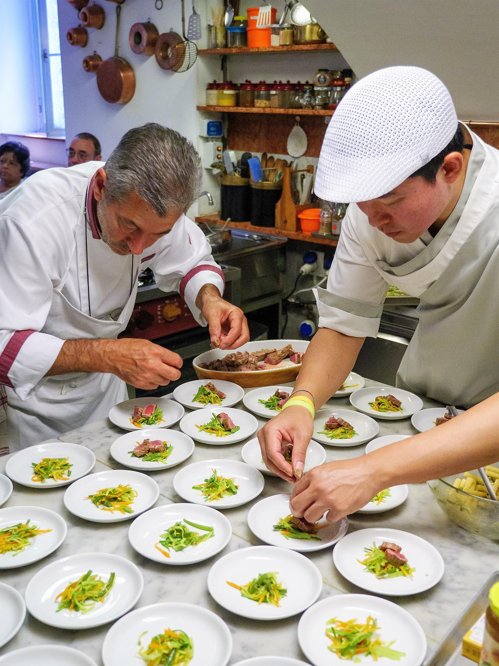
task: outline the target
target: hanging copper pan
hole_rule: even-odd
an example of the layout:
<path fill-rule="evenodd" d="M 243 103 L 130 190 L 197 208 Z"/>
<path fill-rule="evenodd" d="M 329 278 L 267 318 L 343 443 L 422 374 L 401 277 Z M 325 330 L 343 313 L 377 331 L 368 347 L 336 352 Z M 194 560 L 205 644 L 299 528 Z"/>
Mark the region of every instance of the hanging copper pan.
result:
<path fill-rule="evenodd" d="M 157 39 L 158 39 L 159 33 L 155 25 L 149 21 L 144 23 L 136 23 L 132 25 L 129 34 L 129 43 L 130 47 L 134 53 L 150 56 L 154 53 Z"/>
<path fill-rule="evenodd" d="M 155 57 L 158 64 L 162 69 L 171 70 L 176 66 L 183 57 L 181 45 L 183 41 L 181 36 L 175 32 L 172 31 L 160 34 L 156 41 L 155 50 Z"/>
<path fill-rule="evenodd" d="M 129 102 L 134 96 L 136 83 L 134 71 L 129 63 L 123 58 L 119 56 L 119 29 L 121 8 L 121 4 L 117 4 L 116 9 L 116 29 L 115 52 L 114 57 L 108 59 L 102 62 L 97 70 L 97 85 L 100 93 L 104 100 L 110 103 L 125 104 Z"/>
<path fill-rule="evenodd" d="M 79 13 L 79 18 L 83 26 L 87 28 L 93 28 L 100 29 L 103 27 L 105 20 L 105 14 L 104 9 L 99 5 L 95 4 L 90 6 L 84 7 Z"/>
<path fill-rule="evenodd" d="M 89 0 L 67 0 L 69 4 L 79 11 L 84 7 L 87 5 Z"/>
<path fill-rule="evenodd" d="M 85 71 L 93 73 L 97 71 L 102 62 L 102 58 L 95 51 L 94 54 L 85 57 L 82 62 L 82 66 Z"/>
<path fill-rule="evenodd" d="M 66 34 L 66 38 L 68 42 L 71 46 L 76 46 L 85 47 L 88 41 L 88 33 L 86 29 L 82 27 L 75 27 L 68 30 Z"/>

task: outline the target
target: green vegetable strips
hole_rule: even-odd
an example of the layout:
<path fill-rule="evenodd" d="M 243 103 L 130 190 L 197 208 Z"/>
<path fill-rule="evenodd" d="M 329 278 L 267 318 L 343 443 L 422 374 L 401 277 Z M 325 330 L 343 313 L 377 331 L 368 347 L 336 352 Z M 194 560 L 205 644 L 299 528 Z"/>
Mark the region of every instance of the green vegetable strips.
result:
<path fill-rule="evenodd" d="M 222 405 L 222 399 L 218 393 L 209 387 L 209 385 L 201 385 L 192 400 L 194 402 L 198 402 L 202 404 L 213 404 Z"/>
<path fill-rule="evenodd" d="M 133 489 L 131 485 L 127 485 L 119 484 L 118 486 L 110 488 L 104 488 L 99 490 L 95 493 L 86 497 L 98 508 L 103 510 L 112 512 L 117 511 L 128 514 L 133 513 L 132 505 L 134 500 L 138 495 L 137 491 Z"/>
<path fill-rule="evenodd" d="M 402 405 L 397 405 L 392 402 L 389 398 L 389 396 L 376 396 L 373 402 L 369 402 L 369 406 L 374 410 L 380 412 L 399 412 L 403 411 Z"/>
<path fill-rule="evenodd" d="M 341 659 L 361 662 L 360 656 L 370 656 L 375 661 L 383 657 L 397 661 L 406 654 L 392 648 L 394 641 L 387 643 L 382 641 L 375 633 L 378 629 L 377 620 L 369 615 L 364 623 L 358 622 L 355 618 L 344 621 L 334 618 L 327 621 L 325 633 L 332 643 L 327 648 Z"/>
<path fill-rule="evenodd" d="M 258 402 L 264 405 L 267 409 L 275 411 L 279 411 L 283 408 L 279 404 L 281 398 L 275 395 L 271 395 L 268 399 L 259 399 Z"/>
<path fill-rule="evenodd" d="M 0 530 L 0 554 L 13 553 L 14 556 L 25 550 L 30 544 L 31 539 L 39 535 L 52 531 L 51 529 L 40 530 L 37 526 L 30 524 L 29 518 L 26 522 L 22 523 L 21 522 L 6 528 Z"/>
<path fill-rule="evenodd" d="M 391 490 L 389 489 L 385 489 L 380 491 L 369 501 L 378 505 L 383 504 L 384 500 L 391 496 Z"/>
<path fill-rule="evenodd" d="M 183 519 L 182 521 L 178 521 L 164 532 L 160 537 L 159 544 L 167 550 L 171 549 L 177 552 L 181 551 L 191 546 L 196 546 L 214 536 L 214 528 Z M 164 552 L 157 544 L 156 548 L 168 557 L 170 553 Z M 190 530 L 189 527 L 192 527 L 203 532 L 202 534 Z"/>
<path fill-rule="evenodd" d="M 212 475 L 203 481 L 205 482 L 192 487 L 193 489 L 201 491 L 205 498 L 205 501 L 213 501 L 221 499 L 225 496 L 232 496 L 237 494 L 239 487 L 232 479 L 220 476 L 215 469 L 212 469 Z"/>
<path fill-rule="evenodd" d="M 390 563 L 387 559 L 385 552 L 379 548 L 373 543 L 373 546 L 364 548 L 366 556 L 363 560 L 359 560 L 359 563 L 364 565 L 367 571 L 374 574 L 378 578 L 391 578 L 404 576 L 410 578 L 415 570 L 406 562 L 400 566 L 396 566 Z"/>
<path fill-rule="evenodd" d="M 241 428 L 238 426 L 236 426 L 232 429 L 227 429 L 221 424 L 218 414 L 212 414 L 212 417 L 208 423 L 200 425 L 195 425 L 199 430 L 219 437 L 223 437 L 238 432 Z"/>
<path fill-rule="evenodd" d="M 45 480 L 52 479 L 56 481 L 67 481 L 71 475 L 72 464 L 67 457 L 63 458 L 51 458 L 47 457 L 36 463 L 31 463 L 33 471 L 32 481 L 43 483 Z"/>
<path fill-rule="evenodd" d="M 154 636 L 147 647 L 143 647 L 141 642 L 144 634 L 139 637 L 139 655 L 147 666 L 188 666 L 192 659 L 194 654 L 194 649 L 192 640 L 184 631 L 180 630 L 167 628 L 160 634 Z"/>
<path fill-rule="evenodd" d="M 340 426 L 340 427 L 333 429 L 326 429 L 318 434 L 323 434 L 330 439 L 350 439 L 357 434 L 353 427 Z"/>
<path fill-rule="evenodd" d="M 290 513 L 285 517 L 278 520 L 277 524 L 273 525 L 273 530 L 279 532 L 287 539 L 315 540 L 320 542 L 321 538 L 314 532 L 308 532 L 300 529 L 291 522 L 293 517 Z"/>
<path fill-rule="evenodd" d="M 59 603 L 57 612 L 66 609 L 77 612 L 86 613 L 94 609 L 97 603 L 103 603 L 115 583 L 115 572 L 112 571 L 106 584 L 97 574 L 93 574 L 90 569 L 77 580 L 71 583 L 56 597 L 55 601 Z"/>
<path fill-rule="evenodd" d="M 133 417 L 130 420 L 132 424 L 138 427 L 142 427 L 145 425 L 150 425 L 148 426 L 156 425 L 162 421 L 164 413 L 162 409 L 157 406 L 149 417 L 141 416 L 134 420 Z"/>
<path fill-rule="evenodd" d="M 260 574 L 245 585 L 239 585 L 233 582 L 226 581 L 228 585 L 240 591 L 241 595 L 246 598 L 255 601 L 259 604 L 264 603 L 268 603 L 279 607 L 281 599 L 285 597 L 287 593 L 287 589 L 285 589 L 277 579 L 277 572 L 267 572 Z"/>

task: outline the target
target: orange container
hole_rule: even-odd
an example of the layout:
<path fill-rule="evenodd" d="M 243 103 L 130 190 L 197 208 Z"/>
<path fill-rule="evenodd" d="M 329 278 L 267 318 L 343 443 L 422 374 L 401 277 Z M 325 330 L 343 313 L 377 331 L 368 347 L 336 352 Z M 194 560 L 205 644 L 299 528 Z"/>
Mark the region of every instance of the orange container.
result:
<path fill-rule="evenodd" d="M 270 47 L 271 37 L 271 28 L 247 28 L 247 42 L 248 48 L 261 48 Z"/>
<path fill-rule="evenodd" d="M 309 208 L 311 209 L 306 209 L 297 214 L 300 221 L 300 226 L 302 231 L 306 234 L 311 234 L 312 232 L 319 231 L 320 225 L 320 216 L 321 208 Z"/>
<path fill-rule="evenodd" d="M 256 28 L 257 22 L 258 13 L 260 8 L 256 6 L 256 8 L 247 8 L 248 25 L 248 29 Z M 272 7 L 271 12 L 271 23 L 274 24 L 276 23 L 276 17 L 277 9 L 274 7 Z"/>

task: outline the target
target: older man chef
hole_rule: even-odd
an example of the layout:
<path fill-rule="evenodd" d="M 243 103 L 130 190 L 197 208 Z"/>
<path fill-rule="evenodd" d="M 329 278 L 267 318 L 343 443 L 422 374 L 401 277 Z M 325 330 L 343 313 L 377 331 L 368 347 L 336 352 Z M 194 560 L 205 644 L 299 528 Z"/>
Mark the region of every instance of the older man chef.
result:
<path fill-rule="evenodd" d="M 242 311 L 222 298 L 224 283 L 222 271 L 212 258 L 209 245 L 199 227 L 183 214 L 197 195 L 200 173 L 199 157 L 191 144 L 179 134 L 154 123 L 127 132 L 104 166 L 91 162 L 70 168 L 52 169 L 34 175 L 0 206 L 0 241 L 4 258 L 0 265 L 0 381 L 8 387 L 8 437 L 13 449 L 27 446 L 107 415 L 111 406 L 126 398 L 126 383 L 150 390 L 180 378 L 181 356 L 149 341 L 117 337 L 126 327 L 134 305 L 139 272 L 149 267 L 154 271 L 158 286 L 165 291 L 180 291 L 199 324 L 208 324 L 211 340 L 223 348 L 237 347 L 249 339 L 248 328 Z"/>

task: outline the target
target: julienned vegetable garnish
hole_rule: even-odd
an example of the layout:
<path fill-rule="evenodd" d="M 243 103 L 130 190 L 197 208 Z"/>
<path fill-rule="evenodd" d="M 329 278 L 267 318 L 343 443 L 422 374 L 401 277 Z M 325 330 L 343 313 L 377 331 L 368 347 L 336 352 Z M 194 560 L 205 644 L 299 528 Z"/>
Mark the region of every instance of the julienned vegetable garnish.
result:
<path fill-rule="evenodd" d="M 224 437 L 235 433 L 240 430 L 240 427 L 235 425 L 230 418 L 225 412 L 221 412 L 218 414 L 213 413 L 209 423 L 198 425 L 195 426 L 201 431 L 219 437 Z"/>
<path fill-rule="evenodd" d="M 65 609 L 77 612 L 86 613 L 94 609 L 97 603 L 103 603 L 114 584 L 115 580 L 115 572 L 111 572 L 108 581 L 104 582 L 97 574 L 93 574 L 91 569 L 89 570 L 77 580 L 71 583 L 56 597 L 55 601 L 59 603 L 57 612 Z"/>
<path fill-rule="evenodd" d="M 142 647 L 142 641 L 143 633 L 139 638 L 139 655 L 147 666 L 188 666 L 192 659 L 194 654 L 194 648 L 192 639 L 182 630 L 167 628 L 160 634 L 153 637 L 147 647 Z"/>
<path fill-rule="evenodd" d="M 193 489 L 201 491 L 205 498 L 205 501 L 213 501 L 221 499 L 225 496 L 232 496 L 238 493 L 239 486 L 234 481 L 233 479 L 220 476 L 215 469 L 212 469 L 212 474 L 209 478 L 205 479 L 203 483 L 193 486 Z"/>
<path fill-rule="evenodd" d="M 67 457 L 61 458 L 53 458 L 45 457 L 37 463 L 31 463 L 33 471 L 32 481 L 42 483 L 48 479 L 52 479 L 56 481 L 67 481 L 71 475 L 72 464 Z"/>
<path fill-rule="evenodd" d="M 137 442 L 137 444 L 133 450 L 128 453 L 134 457 L 139 458 L 143 461 L 148 462 L 165 462 L 173 451 L 173 446 L 164 440 L 151 440 L 147 438 L 141 442 Z"/>
<path fill-rule="evenodd" d="M 391 394 L 384 396 L 382 395 L 376 396 L 373 402 L 369 402 L 369 406 L 374 410 L 380 412 L 399 412 L 403 411 L 403 409 L 401 401 Z"/>
<path fill-rule="evenodd" d="M 347 421 L 339 417 L 333 415 L 324 423 L 324 430 L 320 432 L 330 439 L 350 439 L 357 434 L 353 426 Z"/>
<path fill-rule="evenodd" d="M 133 513 L 132 505 L 134 500 L 138 495 L 137 491 L 132 488 L 130 484 L 124 485 L 120 483 L 117 487 L 105 488 L 99 490 L 95 493 L 86 497 L 98 508 L 106 511 L 113 512 L 117 511 L 124 514 Z"/>
<path fill-rule="evenodd" d="M 365 566 L 366 570 L 373 574 L 378 578 L 391 578 L 403 576 L 408 577 L 412 577 L 412 573 L 416 570 L 409 566 L 406 556 L 402 552 L 401 546 L 391 542 L 384 542 L 378 547 L 374 542 L 372 547 L 368 547 L 364 548 L 366 556 L 363 560 L 359 560 L 359 563 Z"/>
<path fill-rule="evenodd" d="M 227 396 L 215 386 L 212 382 L 208 382 L 207 384 L 201 385 L 196 393 L 192 399 L 193 402 L 198 402 L 205 405 L 214 404 L 222 405 L 222 400 Z"/>
<path fill-rule="evenodd" d="M 30 540 L 38 535 L 53 531 L 50 529 L 41 530 L 36 526 L 30 524 L 29 518 L 26 522 L 22 523 L 21 522 L 6 528 L 0 530 L 0 554 L 10 553 L 17 555 L 30 545 Z"/>
<path fill-rule="evenodd" d="M 277 389 L 274 394 L 273 394 L 266 399 L 259 399 L 258 402 L 264 405 L 268 409 L 274 411 L 280 411 L 285 403 L 289 398 L 290 394 L 288 392 Z"/>
<path fill-rule="evenodd" d="M 163 410 L 153 403 L 143 407 L 135 406 L 132 416 L 130 419 L 131 423 L 135 426 L 141 428 L 146 425 L 150 426 L 159 424 L 163 419 Z"/>
<path fill-rule="evenodd" d="M 361 662 L 360 656 L 371 656 L 374 662 L 381 658 L 387 658 L 397 661 L 406 654 L 391 648 L 395 641 L 384 643 L 376 633 L 379 629 L 375 618 L 369 615 L 364 623 L 359 622 L 355 619 L 341 620 L 334 618 L 327 621 L 325 633 L 332 643 L 327 648 L 341 659 Z"/>
<path fill-rule="evenodd" d="M 318 529 L 317 525 L 313 523 L 309 523 L 306 530 L 301 527 L 303 521 L 298 522 L 292 514 L 290 514 L 278 520 L 277 524 L 273 525 L 273 530 L 281 533 L 285 538 L 290 539 L 313 540 L 320 541 L 321 539 L 317 534 Z M 310 530 L 308 527 L 310 524 Z"/>
<path fill-rule="evenodd" d="M 246 598 L 255 601 L 259 604 L 264 603 L 268 603 L 279 607 L 281 599 L 285 597 L 287 593 L 287 589 L 283 588 L 277 579 L 277 572 L 269 572 L 260 574 L 245 585 L 240 585 L 227 580 L 227 584 L 240 591 L 241 595 Z"/>
<path fill-rule="evenodd" d="M 381 504 L 389 497 L 391 496 L 391 491 L 389 488 L 379 491 L 369 502 L 374 503 L 379 506 Z"/>
<path fill-rule="evenodd" d="M 182 519 L 182 521 L 178 521 L 164 532 L 160 537 L 159 544 L 154 545 L 157 550 L 167 557 L 170 557 L 168 550 L 172 549 L 177 552 L 181 551 L 190 546 L 196 546 L 206 540 L 214 536 L 214 527 L 207 526 L 192 522 L 186 519 Z M 198 530 L 201 530 L 204 534 L 190 530 L 188 526 L 193 527 Z"/>

